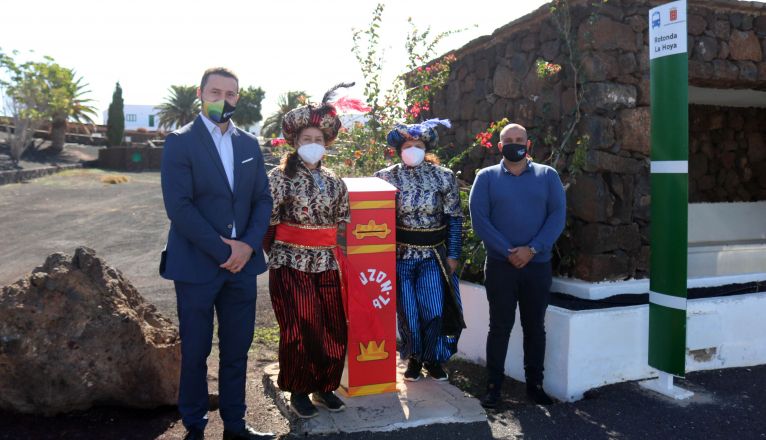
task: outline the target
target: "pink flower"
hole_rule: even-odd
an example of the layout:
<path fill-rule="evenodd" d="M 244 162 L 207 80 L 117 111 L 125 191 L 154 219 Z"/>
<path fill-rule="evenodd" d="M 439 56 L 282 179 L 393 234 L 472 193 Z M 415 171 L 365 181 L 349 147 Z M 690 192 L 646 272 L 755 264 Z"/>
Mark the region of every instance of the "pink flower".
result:
<path fill-rule="evenodd" d="M 488 132 L 483 132 L 476 135 L 475 140 L 476 138 L 476 143 L 486 148 L 491 148 L 492 146 L 491 139 L 493 135 L 494 134 L 490 131 L 486 131 Z"/>
<path fill-rule="evenodd" d="M 415 102 L 409 109 L 409 113 L 415 118 L 420 114 L 423 109 L 420 104 L 419 102 Z"/>

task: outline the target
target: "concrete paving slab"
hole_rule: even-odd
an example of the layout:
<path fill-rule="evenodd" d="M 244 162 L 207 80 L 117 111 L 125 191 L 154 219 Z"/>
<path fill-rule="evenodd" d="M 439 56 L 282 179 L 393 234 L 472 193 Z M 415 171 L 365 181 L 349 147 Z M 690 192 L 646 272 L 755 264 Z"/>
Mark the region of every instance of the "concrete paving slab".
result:
<path fill-rule="evenodd" d="M 407 364 L 399 360 L 397 367 L 397 393 L 350 397 L 341 397 L 346 404 L 346 410 L 332 414 L 319 406 L 319 416 L 311 419 L 300 419 L 289 410 L 290 393 L 279 390 L 277 383 L 279 367 L 276 363 L 265 367 L 263 382 L 268 394 L 274 398 L 277 406 L 290 421 L 292 435 L 335 435 L 342 434 L 344 438 L 363 437 L 372 433 L 386 433 L 426 435 L 429 430 L 435 429 L 441 432 L 448 426 L 457 425 L 451 431 L 461 433 L 461 438 L 492 438 L 484 409 L 480 405 L 477 399 L 464 393 L 448 382 L 434 381 L 427 376 L 416 382 L 407 382 L 402 379 Z"/>

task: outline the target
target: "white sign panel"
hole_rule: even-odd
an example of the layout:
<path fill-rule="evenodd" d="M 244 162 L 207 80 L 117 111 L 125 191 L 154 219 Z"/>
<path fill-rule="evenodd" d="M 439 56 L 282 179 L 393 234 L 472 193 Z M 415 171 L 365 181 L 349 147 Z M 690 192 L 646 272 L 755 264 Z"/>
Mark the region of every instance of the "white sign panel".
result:
<path fill-rule="evenodd" d="M 687 4 L 686 0 L 679 0 L 656 7 L 649 11 L 649 39 L 650 59 L 687 52 Z"/>

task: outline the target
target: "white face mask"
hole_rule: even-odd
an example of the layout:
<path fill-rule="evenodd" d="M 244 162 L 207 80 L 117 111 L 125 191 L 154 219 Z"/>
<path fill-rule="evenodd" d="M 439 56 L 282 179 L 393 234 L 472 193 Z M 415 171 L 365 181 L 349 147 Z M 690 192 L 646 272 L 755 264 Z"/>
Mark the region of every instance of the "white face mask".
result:
<path fill-rule="evenodd" d="M 316 164 L 321 160 L 325 153 L 325 148 L 323 145 L 316 143 L 312 143 L 310 144 L 301 145 L 298 149 L 297 152 L 300 157 L 303 161 L 312 165 Z"/>
<path fill-rule="evenodd" d="M 402 150 L 401 155 L 403 161 L 407 166 L 415 167 L 419 165 L 423 162 L 425 154 L 425 150 L 414 146 Z"/>

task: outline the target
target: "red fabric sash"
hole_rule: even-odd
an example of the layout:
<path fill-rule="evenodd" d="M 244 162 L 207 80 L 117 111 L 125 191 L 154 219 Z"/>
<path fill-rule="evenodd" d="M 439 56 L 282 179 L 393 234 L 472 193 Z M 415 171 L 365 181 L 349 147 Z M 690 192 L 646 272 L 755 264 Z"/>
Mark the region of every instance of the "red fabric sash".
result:
<path fill-rule="evenodd" d="M 285 243 L 299 246 L 316 247 L 337 247 L 337 227 L 333 226 L 306 226 L 280 223 L 276 226 L 275 235 L 275 240 L 281 241 Z"/>
<path fill-rule="evenodd" d="M 337 244 L 337 226 L 310 226 L 280 223 L 276 225 L 275 240 L 298 247 L 302 247 L 332 250 L 339 268 L 343 303 L 349 330 L 364 341 L 379 340 L 383 334 L 382 323 L 372 304 L 372 298 L 377 297 L 367 286 L 363 285 L 359 275 L 359 271 L 355 269 Z M 354 313 L 354 323 L 349 323 L 349 312 Z"/>

